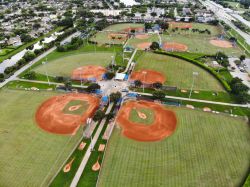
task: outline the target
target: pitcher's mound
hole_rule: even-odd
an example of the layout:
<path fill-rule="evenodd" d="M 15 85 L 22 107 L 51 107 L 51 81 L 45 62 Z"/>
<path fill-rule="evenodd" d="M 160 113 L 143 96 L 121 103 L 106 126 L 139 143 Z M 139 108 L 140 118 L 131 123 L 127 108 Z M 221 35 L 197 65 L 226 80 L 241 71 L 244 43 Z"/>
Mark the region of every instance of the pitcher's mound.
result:
<path fill-rule="evenodd" d="M 183 52 L 188 50 L 188 47 L 185 45 L 180 43 L 172 42 L 168 42 L 163 44 L 163 49 L 167 51 L 179 51 Z"/>
<path fill-rule="evenodd" d="M 129 101 L 125 103 L 124 104 L 118 114 L 117 120 L 118 124 L 122 127 L 122 131 L 123 135 L 131 139 L 139 141 L 159 141 L 169 136 L 175 131 L 177 123 L 177 119 L 175 114 L 173 111 L 166 109 L 161 105 L 156 103 L 145 101 Z M 149 108 L 154 111 L 155 114 L 154 121 L 151 125 L 148 126 L 133 122 L 129 120 L 130 118 L 130 114 L 131 110 L 136 107 L 141 109 L 145 108 Z"/>
<path fill-rule="evenodd" d="M 106 72 L 107 71 L 104 67 L 100 66 L 91 65 L 87 66 L 80 67 L 76 69 L 72 72 L 72 74 L 71 78 L 74 80 L 82 80 L 87 79 L 85 80 L 92 79 L 101 80 L 103 76 Z"/>
<path fill-rule="evenodd" d="M 232 43 L 228 41 L 220 40 L 212 39 L 214 40 L 210 40 L 210 43 L 215 46 L 223 48 L 232 48 L 233 46 L 233 44 Z"/>
<path fill-rule="evenodd" d="M 131 77 L 130 75 L 130 79 L 131 81 L 140 80 L 142 83 L 147 84 L 152 84 L 158 82 L 162 83 L 162 85 L 165 81 L 166 80 L 164 75 L 161 73 L 153 70 L 149 70 L 146 69 L 142 70 L 132 72 Z"/>
<path fill-rule="evenodd" d="M 87 118 L 91 117 L 97 109 L 99 105 L 100 99 L 96 97 L 86 94 L 79 94 L 73 93 L 71 94 L 55 96 L 45 101 L 38 109 L 35 116 L 36 121 L 40 128 L 48 132 L 59 134 L 67 134 L 71 135 L 75 134 L 79 127 L 86 122 Z M 73 106 L 77 106 L 76 110 L 71 110 Z"/>

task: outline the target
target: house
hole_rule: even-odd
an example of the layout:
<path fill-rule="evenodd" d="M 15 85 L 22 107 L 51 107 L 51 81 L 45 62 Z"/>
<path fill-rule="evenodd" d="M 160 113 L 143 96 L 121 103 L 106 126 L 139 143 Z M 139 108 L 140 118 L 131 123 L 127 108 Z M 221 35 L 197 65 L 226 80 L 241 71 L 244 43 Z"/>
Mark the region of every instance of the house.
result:
<path fill-rule="evenodd" d="M 9 38 L 8 42 L 7 40 L 8 45 L 12 45 L 16 47 L 19 46 L 23 45 L 22 44 L 21 39 L 19 35 L 15 36 L 17 37 L 13 37 Z"/>

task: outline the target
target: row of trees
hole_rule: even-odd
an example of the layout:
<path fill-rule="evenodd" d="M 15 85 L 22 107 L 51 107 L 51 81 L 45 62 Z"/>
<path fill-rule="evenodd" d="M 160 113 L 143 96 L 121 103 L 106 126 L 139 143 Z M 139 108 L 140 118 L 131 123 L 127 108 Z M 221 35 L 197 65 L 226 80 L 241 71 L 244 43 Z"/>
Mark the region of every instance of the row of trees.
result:
<path fill-rule="evenodd" d="M 58 52 L 62 52 L 74 50 L 78 49 L 79 47 L 83 45 L 83 40 L 79 37 L 74 37 L 76 38 L 72 38 L 71 42 L 69 44 L 63 45 L 57 45 L 57 50 Z"/>

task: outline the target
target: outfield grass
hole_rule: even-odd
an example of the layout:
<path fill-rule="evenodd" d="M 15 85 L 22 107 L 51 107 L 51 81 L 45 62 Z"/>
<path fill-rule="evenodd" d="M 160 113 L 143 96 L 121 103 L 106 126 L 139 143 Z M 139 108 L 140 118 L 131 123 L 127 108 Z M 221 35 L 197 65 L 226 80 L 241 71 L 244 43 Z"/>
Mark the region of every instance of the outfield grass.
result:
<path fill-rule="evenodd" d="M 81 136 L 81 130 L 74 136 L 66 136 L 51 134 L 40 129 L 36 123 L 34 117 L 36 110 L 41 103 L 52 96 L 59 95 L 55 92 L 22 91 L 2 89 L 0 92 L 0 140 L 0 164 L 1 168 L 0 173 L 0 186 L 13 186 L 11 187 L 19 186 L 48 186 L 48 182 L 58 170 L 69 155 L 71 151 L 74 147 L 77 141 L 79 141 Z"/>
<path fill-rule="evenodd" d="M 47 64 L 38 66 L 36 68 L 32 69 L 38 73 L 45 74 L 46 70 L 48 74 L 48 75 L 53 76 L 67 76 L 65 77 L 71 76 L 72 71 L 77 68 L 82 66 L 93 65 L 97 65 L 105 67 L 109 64 L 110 64 L 112 59 L 111 58 L 114 54 L 110 52 L 100 52 L 96 53 L 85 53 L 73 55 L 71 55 L 63 57 L 49 61 L 48 62 Z"/>
<path fill-rule="evenodd" d="M 146 69 L 151 69 L 162 73 L 166 76 L 166 80 L 165 84 L 171 86 L 176 86 L 180 89 L 190 89 L 192 84 L 193 76 L 193 72 L 198 72 L 199 74 L 197 78 L 195 80 L 194 89 L 199 90 L 200 90 L 223 91 L 225 91 L 224 90 L 221 84 L 210 74 L 206 71 L 199 67 L 193 64 L 183 60 L 173 57 L 151 53 L 147 52 L 140 56 L 135 67 L 135 70 Z"/>
<path fill-rule="evenodd" d="M 176 132 L 171 136 L 162 141 L 158 142 L 147 143 L 134 141 L 122 136 L 121 129 L 115 128 L 108 145 L 100 175 L 98 186 L 104 187 L 115 186 L 186 186 L 212 186 L 216 187 L 227 186 L 236 186 L 240 184 L 248 171 L 249 163 L 250 145 L 249 141 L 250 135 L 249 127 L 243 120 L 222 115 L 218 115 L 181 108 L 171 108 L 176 112 L 178 119 L 178 126 Z"/>

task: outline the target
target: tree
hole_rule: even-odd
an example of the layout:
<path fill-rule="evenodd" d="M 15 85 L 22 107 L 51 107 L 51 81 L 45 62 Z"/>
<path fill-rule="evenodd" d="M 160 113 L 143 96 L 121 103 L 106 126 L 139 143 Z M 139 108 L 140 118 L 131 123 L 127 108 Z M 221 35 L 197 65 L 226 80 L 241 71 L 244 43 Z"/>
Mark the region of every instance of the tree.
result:
<path fill-rule="evenodd" d="M 111 102 L 115 102 L 119 101 L 119 100 L 121 97 L 121 93 L 119 92 L 115 92 L 117 93 L 111 93 L 110 96 L 110 100 Z"/>
<path fill-rule="evenodd" d="M 162 83 L 158 82 L 154 82 L 156 83 L 153 83 L 153 87 L 156 89 L 161 89 L 162 87 Z"/>
<path fill-rule="evenodd" d="M 246 58 L 246 56 L 245 55 L 241 55 L 240 57 L 240 61 L 244 61 Z"/>
<path fill-rule="evenodd" d="M 96 91 L 96 90 L 100 89 L 100 85 L 96 83 L 94 83 L 90 84 L 87 88 L 87 91 L 90 92 Z"/>
<path fill-rule="evenodd" d="M 164 99 L 166 95 L 165 92 L 158 90 L 153 92 L 153 97 L 156 99 Z"/>
<path fill-rule="evenodd" d="M 27 73 L 23 76 L 27 79 L 32 80 L 36 78 L 36 73 L 33 71 L 31 71 Z"/>
<path fill-rule="evenodd" d="M 93 118 L 93 119 L 95 122 L 100 120 L 105 117 L 105 113 L 101 110 L 98 110 L 95 114 Z"/>
<path fill-rule="evenodd" d="M 230 83 L 231 89 L 232 89 L 232 93 L 236 94 L 237 95 L 241 93 L 242 92 L 246 92 L 250 89 L 244 84 L 243 84 L 241 79 L 237 77 L 235 79 L 234 77 Z"/>
<path fill-rule="evenodd" d="M 4 80 L 4 74 L 2 73 L 0 73 L 0 82 L 3 82 Z"/>
<path fill-rule="evenodd" d="M 237 96 L 236 98 L 238 102 L 243 104 L 248 103 L 250 102 L 250 95 L 246 92 L 240 92 Z"/>
<path fill-rule="evenodd" d="M 28 51 L 28 53 L 27 51 L 23 57 L 26 61 L 27 62 L 28 62 L 34 59 L 36 56 L 34 52 Z"/>
<path fill-rule="evenodd" d="M 151 46 L 150 44 L 150 49 L 155 50 L 160 49 L 159 43 L 157 42 L 152 42 Z"/>
<path fill-rule="evenodd" d="M 142 82 L 140 80 L 136 80 L 134 81 L 135 87 L 141 87 L 142 86 Z"/>
<path fill-rule="evenodd" d="M 115 75 L 115 73 L 113 72 L 107 72 L 106 74 L 106 78 L 109 80 L 111 80 Z"/>
<path fill-rule="evenodd" d="M 72 89 L 72 82 L 69 80 L 65 80 L 64 84 L 65 88 L 67 91 Z"/>

